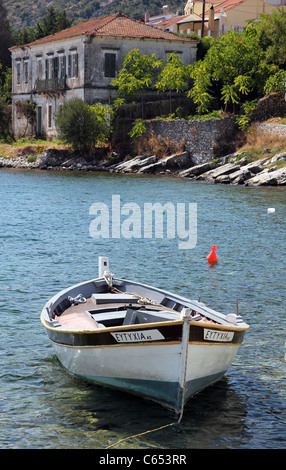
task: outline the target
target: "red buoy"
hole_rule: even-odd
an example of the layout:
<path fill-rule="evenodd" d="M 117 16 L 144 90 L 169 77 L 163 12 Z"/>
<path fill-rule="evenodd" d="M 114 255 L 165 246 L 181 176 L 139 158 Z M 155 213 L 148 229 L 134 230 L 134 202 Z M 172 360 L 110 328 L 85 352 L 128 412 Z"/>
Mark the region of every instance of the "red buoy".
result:
<path fill-rule="evenodd" d="M 212 246 L 211 247 L 212 250 L 207 257 L 208 262 L 211 263 L 217 262 L 218 260 L 215 250 L 217 249 L 217 246 L 214 245 Z"/>

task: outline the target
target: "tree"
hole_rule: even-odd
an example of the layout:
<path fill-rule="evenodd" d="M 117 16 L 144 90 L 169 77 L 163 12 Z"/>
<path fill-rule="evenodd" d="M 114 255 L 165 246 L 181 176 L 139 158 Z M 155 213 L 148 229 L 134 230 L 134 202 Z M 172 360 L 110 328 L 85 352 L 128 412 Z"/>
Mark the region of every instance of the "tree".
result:
<path fill-rule="evenodd" d="M 190 75 L 194 82 L 193 88 L 188 93 L 198 104 L 201 112 L 205 112 L 209 110 L 211 106 L 212 98 L 218 95 L 220 100 L 225 103 L 226 109 L 229 102 L 233 105 L 243 103 L 248 95 L 254 90 L 257 94 L 260 91 L 258 87 L 262 71 L 261 65 L 265 54 L 259 45 L 258 38 L 244 31 L 240 32 L 230 31 L 215 41 L 204 57 L 203 61 L 199 61 L 190 66 Z M 205 99 L 203 104 L 201 94 L 202 92 Z"/>
<path fill-rule="evenodd" d="M 1 94 L 7 103 L 7 104 L 11 104 L 12 102 L 12 69 L 10 68 L 6 68 L 6 69 L 2 75 L 2 84 L 0 81 L 0 90 Z"/>
<path fill-rule="evenodd" d="M 9 47 L 13 46 L 13 39 L 9 22 L 7 16 L 7 12 L 3 0 L 0 0 L 0 62 L 3 66 L 2 73 L 6 67 L 11 67 L 11 55 L 9 51 Z"/>
<path fill-rule="evenodd" d="M 204 61 L 198 61 L 194 67 L 190 66 L 189 68 L 190 72 L 190 78 L 193 79 L 193 85 L 191 89 L 187 92 L 187 96 L 190 97 L 197 106 L 197 110 L 199 114 L 203 114 L 208 112 L 210 110 L 213 99 L 211 95 L 211 75 L 207 68 L 207 63 Z"/>
<path fill-rule="evenodd" d="M 172 112 L 171 107 L 171 100 L 172 90 L 178 93 L 183 91 L 187 85 L 187 77 L 188 75 L 187 68 L 179 57 L 174 53 L 168 55 L 167 63 L 162 69 L 158 77 L 158 80 L 155 86 L 160 91 L 168 91 L 170 100 L 170 113 Z"/>
<path fill-rule="evenodd" d="M 269 94 L 273 92 L 283 95 L 286 93 L 286 71 L 282 70 L 277 67 L 276 68 L 276 72 L 269 77 L 265 84 L 264 89 L 265 94 Z"/>
<path fill-rule="evenodd" d="M 33 27 L 27 27 L 16 32 L 14 34 L 15 41 L 18 45 L 25 44 L 55 33 L 71 26 L 73 21 L 68 18 L 65 10 L 61 11 L 56 11 L 54 7 L 50 7 L 47 11 L 47 15 Z"/>
<path fill-rule="evenodd" d="M 59 109 L 55 116 L 56 125 L 61 139 L 66 143 L 71 145 L 74 151 L 83 153 L 88 152 L 94 148 L 99 143 L 106 139 L 109 133 L 108 120 L 108 116 L 104 120 L 102 109 L 100 108 L 104 106 L 99 104 L 94 107 L 88 105 L 82 100 L 78 98 L 72 98 L 59 108 Z"/>
<path fill-rule="evenodd" d="M 12 76 L 11 69 L 7 69 L 2 75 L 0 83 L 0 137 L 5 139 L 9 138 L 13 138 L 12 134 L 11 117 L 10 111 L 11 97 L 11 82 Z M 0 75 L 2 67 L 0 62 Z"/>
<path fill-rule="evenodd" d="M 133 49 L 126 54 L 123 64 L 123 66 L 118 75 L 118 78 L 112 81 L 112 85 L 118 87 L 118 92 L 119 96 L 123 96 L 125 98 L 134 98 L 136 94 L 141 94 L 142 106 L 142 118 L 143 116 L 143 95 L 149 90 L 153 89 L 158 73 L 162 66 L 162 61 L 160 61 L 154 53 L 151 57 L 140 53 L 139 49 Z"/>
<path fill-rule="evenodd" d="M 265 61 L 270 64 L 276 64 L 286 70 L 286 11 L 284 7 L 274 9 L 271 14 L 260 15 L 258 22 L 253 20 L 249 22 L 246 29 L 248 32 L 256 35 L 258 39 L 259 45 L 265 53 Z"/>

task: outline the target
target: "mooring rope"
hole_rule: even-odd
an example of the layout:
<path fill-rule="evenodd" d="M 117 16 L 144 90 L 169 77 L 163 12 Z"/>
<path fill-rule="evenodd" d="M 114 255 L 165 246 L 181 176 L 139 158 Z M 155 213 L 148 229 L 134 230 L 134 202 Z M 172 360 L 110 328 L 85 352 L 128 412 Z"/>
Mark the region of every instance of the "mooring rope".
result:
<path fill-rule="evenodd" d="M 106 447 L 105 448 L 105 449 L 109 449 L 109 448 L 113 447 L 118 444 L 129 439 L 131 439 L 140 436 L 166 428 L 175 424 L 178 424 L 174 422 L 151 430 L 145 431 L 141 433 L 136 434 L 122 439 Z"/>
<path fill-rule="evenodd" d="M 123 292 L 116 288 L 117 287 L 112 286 L 111 290 L 115 293 L 132 295 L 133 296 L 137 299 L 139 304 L 148 305 L 150 304 L 151 305 L 161 306 L 161 304 L 157 302 L 146 297 L 143 297 L 133 292 L 126 292 L 128 291 Z"/>

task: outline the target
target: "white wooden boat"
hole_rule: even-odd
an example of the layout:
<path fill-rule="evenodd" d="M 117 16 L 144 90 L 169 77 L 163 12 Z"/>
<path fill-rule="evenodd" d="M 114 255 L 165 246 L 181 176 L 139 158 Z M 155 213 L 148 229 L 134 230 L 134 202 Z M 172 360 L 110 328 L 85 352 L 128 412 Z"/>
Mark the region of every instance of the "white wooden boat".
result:
<path fill-rule="evenodd" d="M 239 315 L 233 313 L 225 315 L 209 308 L 202 302 L 188 299 L 147 285 L 114 277 L 109 271 L 109 258 L 99 257 L 99 277 L 73 286 L 58 293 L 47 302 L 42 311 L 41 320 L 60 362 L 70 373 L 94 383 L 112 387 L 139 395 L 157 402 L 175 411 L 181 419 L 185 402 L 194 394 L 221 379 L 231 364 L 243 340 L 244 334 L 249 327 Z"/>

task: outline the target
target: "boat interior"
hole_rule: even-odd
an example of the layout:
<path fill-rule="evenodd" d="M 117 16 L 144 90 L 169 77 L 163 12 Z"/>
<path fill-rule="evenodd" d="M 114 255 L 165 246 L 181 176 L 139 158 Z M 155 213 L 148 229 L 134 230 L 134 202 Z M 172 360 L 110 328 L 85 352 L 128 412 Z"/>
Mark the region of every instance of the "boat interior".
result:
<path fill-rule="evenodd" d="M 230 314 L 236 318 L 230 318 L 206 307 L 204 303 L 197 301 L 191 301 L 179 296 L 174 296 L 164 291 L 128 281 L 114 280 L 111 287 L 103 280 L 98 279 L 88 284 L 83 284 L 65 292 L 54 302 L 47 307 L 49 314 L 49 322 L 51 326 L 66 329 L 94 330 L 111 327 L 145 324 L 160 322 L 181 321 L 181 313 L 184 308 L 188 308 L 193 321 L 216 324 L 237 324 L 238 315 Z"/>
<path fill-rule="evenodd" d="M 156 306 L 139 304 L 136 299 L 131 299 L 127 302 L 122 302 L 119 294 L 117 299 L 111 298 L 106 294 L 106 299 L 100 305 L 96 305 L 94 297 L 97 295 L 93 294 L 90 298 L 86 299 L 86 302 L 70 306 L 62 314 L 55 313 L 55 319 L 61 326 L 70 327 L 74 326 L 91 329 L 120 326 L 124 326 L 148 323 L 172 321 L 176 321 L 180 320 L 180 314 L 172 309 L 166 310 L 164 306 Z"/>

